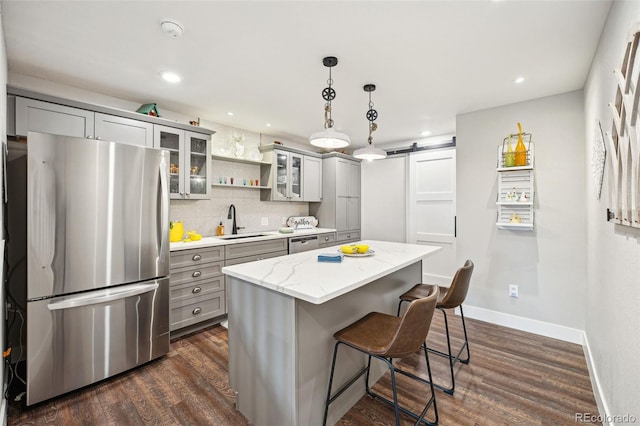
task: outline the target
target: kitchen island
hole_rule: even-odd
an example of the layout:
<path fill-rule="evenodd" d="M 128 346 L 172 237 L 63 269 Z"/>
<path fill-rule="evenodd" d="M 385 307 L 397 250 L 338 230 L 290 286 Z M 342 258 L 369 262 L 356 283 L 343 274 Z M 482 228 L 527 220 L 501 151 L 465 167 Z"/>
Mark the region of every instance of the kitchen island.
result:
<path fill-rule="evenodd" d="M 319 253 L 337 254 L 338 246 L 222 268 L 229 277 L 229 369 L 230 385 L 237 393 L 236 408 L 256 425 L 318 425 L 322 423 L 335 332 L 372 311 L 395 314 L 399 295 L 421 280 L 423 259 L 439 250 L 439 247 L 378 241 L 364 241 L 375 253 L 369 256 L 345 257 L 341 263 L 317 262 Z M 335 372 L 334 389 L 338 388 L 365 366 L 366 357 L 355 351 L 340 350 Z M 364 393 L 364 377 L 331 405 L 327 424 L 333 424 L 347 412 Z M 371 384 L 385 373 L 385 366 L 376 362 L 372 364 Z"/>

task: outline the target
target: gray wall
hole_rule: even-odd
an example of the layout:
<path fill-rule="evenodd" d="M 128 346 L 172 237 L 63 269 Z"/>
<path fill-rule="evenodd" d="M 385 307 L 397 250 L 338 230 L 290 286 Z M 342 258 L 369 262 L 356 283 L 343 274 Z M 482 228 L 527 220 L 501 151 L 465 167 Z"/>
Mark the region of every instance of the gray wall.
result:
<path fill-rule="evenodd" d="M 474 276 L 467 300 L 467 305 L 580 330 L 584 330 L 585 308 L 585 182 L 584 128 L 582 91 L 568 93 L 461 115 L 457 116 L 457 212 L 458 218 L 457 263 L 462 264 L 467 257 L 475 262 Z M 496 226 L 496 205 L 497 177 L 496 166 L 497 148 L 507 134 L 517 132 L 517 122 L 521 122 L 524 131 L 532 134 L 535 147 L 535 226 L 533 232 L 500 230 Z M 515 299 L 508 296 L 508 284 L 519 284 L 519 298 Z"/>
<path fill-rule="evenodd" d="M 612 6 L 585 87 L 585 117 L 586 139 L 584 149 L 587 154 L 585 179 L 587 183 L 586 211 L 587 227 L 587 263 L 586 308 L 587 314 L 585 332 L 593 364 L 592 375 L 599 381 L 605 410 L 612 415 L 633 414 L 640 419 L 640 314 L 640 231 L 605 222 L 605 211 L 608 206 L 609 191 L 606 167 L 601 200 L 595 200 L 590 164 L 596 121 L 600 121 L 604 130 L 611 130 L 612 117 L 607 108 L 607 103 L 614 99 L 616 85 L 612 70 L 620 67 L 627 39 L 632 26 L 640 21 L 640 1 L 615 1 Z"/>

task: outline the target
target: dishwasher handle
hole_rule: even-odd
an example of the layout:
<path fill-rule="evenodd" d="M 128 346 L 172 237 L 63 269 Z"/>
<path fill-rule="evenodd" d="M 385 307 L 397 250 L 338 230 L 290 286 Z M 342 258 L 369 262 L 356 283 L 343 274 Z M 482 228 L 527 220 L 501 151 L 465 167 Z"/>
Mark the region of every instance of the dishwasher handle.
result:
<path fill-rule="evenodd" d="M 318 236 L 316 235 L 312 236 L 302 237 L 291 238 L 290 241 L 290 242 L 295 243 L 299 243 L 304 244 L 309 242 L 312 241 L 318 240 Z"/>

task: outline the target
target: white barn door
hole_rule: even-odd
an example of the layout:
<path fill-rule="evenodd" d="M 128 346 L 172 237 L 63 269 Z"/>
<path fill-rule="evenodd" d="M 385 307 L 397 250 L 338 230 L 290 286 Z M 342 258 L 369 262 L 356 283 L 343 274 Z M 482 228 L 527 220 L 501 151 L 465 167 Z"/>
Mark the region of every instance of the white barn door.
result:
<path fill-rule="evenodd" d="M 409 164 L 409 170 L 407 218 L 407 242 L 417 244 L 439 246 L 443 249 L 423 261 L 423 283 L 449 285 L 457 267 L 455 264 L 456 258 L 455 220 L 456 212 L 456 152 L 453 148 L 443 150 L 420 152 L 410 155 Z"/>

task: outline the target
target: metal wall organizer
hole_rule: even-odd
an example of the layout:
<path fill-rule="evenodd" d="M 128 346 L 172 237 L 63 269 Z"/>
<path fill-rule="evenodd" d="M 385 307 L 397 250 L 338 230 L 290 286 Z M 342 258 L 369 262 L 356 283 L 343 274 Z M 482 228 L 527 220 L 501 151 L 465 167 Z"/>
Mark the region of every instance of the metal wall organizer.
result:
<path fill-rule="evenodd" d="M 507 150 L 504 143 L 498 147 L 498 155 L 497 170 L 498 174 L 497 209 L 497 228 L 507 230 L 532 231 L 534 227 L 534 145 L 531 141 L 531 134 L 523 133 L 526 149 L 526 165 L 505 167 L 505 157 Z"/>

